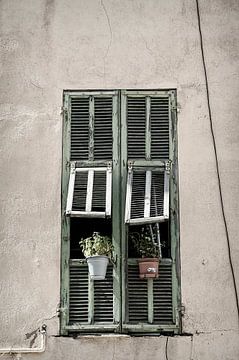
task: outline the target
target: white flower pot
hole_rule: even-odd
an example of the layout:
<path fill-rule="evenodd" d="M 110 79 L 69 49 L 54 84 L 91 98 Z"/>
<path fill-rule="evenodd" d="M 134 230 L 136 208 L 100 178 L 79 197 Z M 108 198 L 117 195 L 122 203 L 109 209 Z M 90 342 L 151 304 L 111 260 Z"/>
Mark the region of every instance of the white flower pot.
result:
<path fill-rule="evenodd" d="M 88 268 L 89 270 L 90 278 L 94 280 L 104 280 L 106 275 L 107 267 L 109 260 L 110 259 L 106 256 L 101 255 L 97 255 L 95 256 L 87 257 Z"/>

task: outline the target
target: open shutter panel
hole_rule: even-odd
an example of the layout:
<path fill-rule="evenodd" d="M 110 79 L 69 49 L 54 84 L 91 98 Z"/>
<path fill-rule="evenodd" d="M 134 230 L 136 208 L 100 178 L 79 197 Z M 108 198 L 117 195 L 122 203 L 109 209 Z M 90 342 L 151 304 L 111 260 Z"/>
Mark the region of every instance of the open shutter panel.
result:
<path fill-rule="evenodd" d="M 72 166 L 69 182 L 66 215 L 74 217 L 91 217 L 102 218 L 111 216 L 111 187 L 112 177 L 111 166 L 94 168 L 75 168 Z"/>
<path fill-rule="evenodd" d="M 71 100 L 70 114 L 71 120 L 71 161 L 88 160 L 112 160 L 112 128 L 113 106 L 112 96 L 104 96 L 100 97 L 94 96 L 89 96 L 87 97 L 72 97 Z"/>
<path fill-rule="evenodd" d="M 148 169 L 137 170 L 129 169 L 128 175 L 126 199 L 125 222 L 131 224 L 141 224 L 157 222 L 161 222 L 167 220 L 169 216 L 169 176 L 166 170 L 146 170 Z"/>

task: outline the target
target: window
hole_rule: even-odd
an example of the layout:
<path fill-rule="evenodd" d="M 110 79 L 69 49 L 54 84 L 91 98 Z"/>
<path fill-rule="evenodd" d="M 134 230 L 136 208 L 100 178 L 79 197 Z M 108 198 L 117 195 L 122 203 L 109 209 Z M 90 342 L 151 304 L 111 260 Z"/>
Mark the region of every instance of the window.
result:
<path fill-rule="evenodd" d="M 143 333 L 179 332 L 180 322 L 178 309 L 180 304 L 178 247 L 179 243 L 177 164 L 176 111 L 176 90 L 154 90 L 150 91 L 122 90 L 120 91 L 65 91 L 63 110 L 63 159 L 62 190 L 62 265 L 61 288 L 61 333 L 65 335 L 77 332 L 90 333 L 102 332 Z M 91 235 L 93 231 L 111 236 L 114 248 L 113 261 L 108 267 L 106 280 L 94 281 L 89 279 L 88 268 L 79 246 L 80 239 Z M 138 273 L 137 256 L 131 240 L 131 234 L 143 228 L 148 228 L 160 245 L 162 257 L 159 266 L 159 277 L 155 279 L 140 279 Z"/>

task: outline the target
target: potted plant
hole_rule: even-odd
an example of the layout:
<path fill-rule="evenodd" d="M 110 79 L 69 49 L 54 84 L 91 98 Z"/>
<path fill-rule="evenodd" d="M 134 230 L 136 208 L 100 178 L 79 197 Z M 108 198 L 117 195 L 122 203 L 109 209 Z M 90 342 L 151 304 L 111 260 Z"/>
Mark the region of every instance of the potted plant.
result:
<path fill-rule="evenodd" d="M 82 249 L 82 251 L 87 260 L 90 278 L 94 280 L 101 280 L 105 279 L 108 264 L 109 260 L 112 256 L 113 247 L 112 242 L 110 237 L 101 235 L 99 232 L 94 232 L 90 237 L 83 239 L 83 237 L 79 243 Z"/>
<path fill-rule="evenodd" d="M 154 236 L 152 232 L 149 227 L 142 227 L 140 231 L 136 232 L 129 232 L 129 238 L 132 242 L 136 251 L 140 257 L 142 258 L 138 259 L 139 269 L 139 276 L 141 279 L 148 278 L 158 278 L 158 268 L 160 257 L 160 250 L 158 245 L 154 241 Z"/>

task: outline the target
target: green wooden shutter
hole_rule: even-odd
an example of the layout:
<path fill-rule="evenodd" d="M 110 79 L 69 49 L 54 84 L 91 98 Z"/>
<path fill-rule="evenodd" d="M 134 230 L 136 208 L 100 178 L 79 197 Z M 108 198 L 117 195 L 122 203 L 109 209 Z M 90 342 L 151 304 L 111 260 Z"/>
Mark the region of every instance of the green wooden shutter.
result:
<path fill-rule="evenodd" d="M 61 331 L 63 335 L 73 332 L 114 332 L 157 333 L 163 331 L 177 332 L 179 328 L 179 321 L 177 308 L 179 299 L 176 259 L 178 236 L 177 182 L 176 161 L 176 138 L 175 91 L 131 91 L 66 91 L 64 97 L 64 134 L 62 196 L 63 215 L 62 246 Z M 112 167 L 112 235 L 114 247 L 114 264 L 108 267 L 106 279 L 102 281 L 93 281 L 89 279 L 87 265 L 84 259 L 71 259 L 69 246 L 70 236 L 70 222 L 77 219 L 70 219 L 74 212 L 81 212 L 83 216 L 95 217 L 95 213 L 103 213 L 106 217 L 107 197 L 107 170 L 99 171 L 99 167 L 107 169 Z M 158 279 L 138 279 L 138 270 L 137 259 L 127 257 L 127 232 L 130 226 L 139 224 L 139 218 L 144 225 L 146 219 L 145 214 L 149 213 L 149 223 L 159 221 L 158 216 L 164 216 L 163 222 L 168 220 L 165 214 L 165 174 L 169 172 L 171 167 L 170 177 L 169 220 L 171 243 L 171 257 L 162 259 L 159 268 L 160 275 Z M 128 168 L 133 172 L 132 180 L 128 187 L 131 193 L 130 216 L 126 222 L 124 208 L 126 196 Z M 66 188 L 70 178 L 73 184 L 69 202 Z M 72 169 L 80 169 L 74 175 L 70 175 Z M 151 186 L 147 185 L 147 177 L 151 179 Z M 86 206 L 88 210 L 91 203 L 91 211 L 86 214 Z M 122 110 L 119 118 L 119 102 Z M 67 209 L 69 216 L 64 216 Z M 94 173 L 92 185 L 92 170 Z M 150 200 L 146 205 L 146 198 Z M 103 218 L 97 221 L 106 221 Z"/>
<path fill-rule="evenodd" d="M 170 170 L 173 157 L 172 148 L 172 130 L 171 117 L 173 92 L 163 91 L 130 91 L 124 91 L 122 98 L 122 111 L 125 131 L 123 135 L 127 137 L 127 154 L 122 153 L 128 164 L 128 174 L 125 209 L 125 220 L 127 228 L 136 225 L 143 225 L 148 223 L 169 221 L 169 202 L 169 187 L 171 176 Z M 175 294 L 173 285 L 175 281 L 174 248 L 171 248 L 172 258 L 162 258 L 159 267 L 159 279 L 139 279 L 137 259 L 126 257 L 123 279 L 123 294 L 124 298 L 123 313 L 123 330 L 130 332 L 141 332 L 174 331 L 178 324 L 176 304 L 177 290 Z M 123 247 L 127 249 L 127 238 Z"/>
<path fill-rule="evenodd" d="M 71 161 L 88 160 L 112 160 L 112 123 L 113 103 L 112 96 L 103 95 L 103 97 L 91 95 L 86 95 L 71 97 L 71 105 L 70 109 L 71 121 Z"/>
<path fill-rule="evenodd" d="M 71 261 L 70 264 L 70 292 L 69 315 L 69 325 L 79 324 L 89 330 L 89 325 L 96 325 L 102 323 L 109 324 L 113 324 L 113 273 L 112 265 L 108 267 L 105 280 L 95 282 L 89 278 L 88 271 L 88 267 L 85 262 Z"/>
<path fill-rule="evenodd" d="M 153 324 L 168 325 L 173 325 L 173 315 L 172 292 L 172 263 L 170 259 L 163 259 L 159 265 L 159 278 L 152 280 L 145 280 L 139 279 L 138 272 L 138 264 L 136 264 L 131 260 L 128 265 L 128 323 L 131 324 L 149 323 Z"/>
<path fill-rule="evenodd" d="M 126 104 L 127 120 L 127 141 L 128 159 L 148 159 L 164 160 L 169 159 L 170 136 L 169 135 L 170 103 L 168 94 L 156 95 L 140 95 L 140 92 L 131 95 L 128 93 Z"/>
<path fill-rule="evenodd" d="M 102 218 L 111 216 L 112 172 L 117 173 L 119 165 L 113 159 L 118 157 L 118 135 L 119 131 L 118 118 L 118 93 L 114 91 L 98 92 L 70 92 L 66 94 L 68 128 L 67 133 L 70 141 L 69 162 L 71 166 L 69 176 L 67 201 L 65 203 L 66 215 L 73 217 Z M 65 270 L 64 276 L 68 277 L 68 282 L 64 282 L 63 293 L 67 293 L 68 303 L 64 327 L 65 331 L 113 331 L 118 327 L 119 301 L 119 291 L 117 290 L 119 282 L 119 266 L 108 265 L 106 279 L 101 281 L 94 281 L 89 278 L 87 265 L 85 259 L 69 259 L 69 245 L 68 252 L 63 254 L 63 258 L 69 265 L 69 271 Z M 114 248 L 114 258 L 117 258 L 116 254 L 119 248 L 119 240 L 116 235 L 115 224 L 112 235 Z M 118 205 L 113 207 L 113 222 L 117 221 Z M 70 239 L 70 225 L 68 221 L 68 239 Z M 114 178 L 113 189 L 118 188 Z"/>

